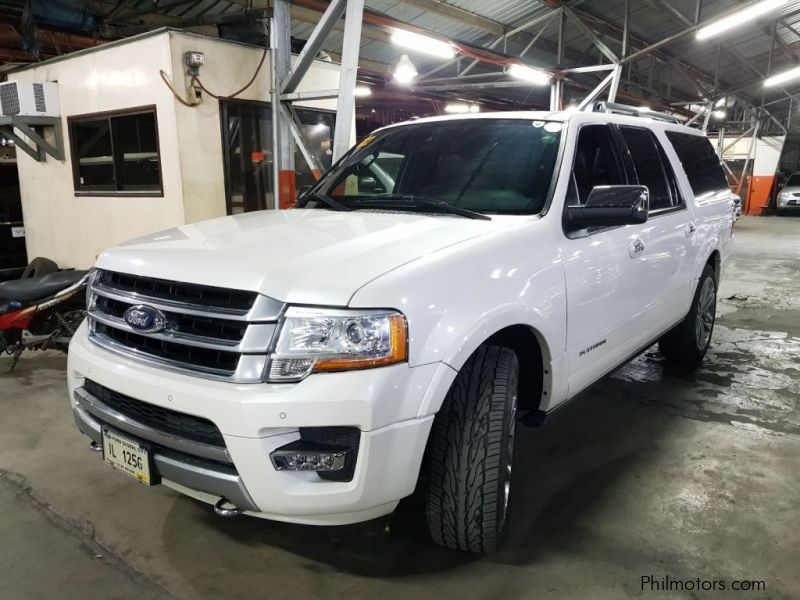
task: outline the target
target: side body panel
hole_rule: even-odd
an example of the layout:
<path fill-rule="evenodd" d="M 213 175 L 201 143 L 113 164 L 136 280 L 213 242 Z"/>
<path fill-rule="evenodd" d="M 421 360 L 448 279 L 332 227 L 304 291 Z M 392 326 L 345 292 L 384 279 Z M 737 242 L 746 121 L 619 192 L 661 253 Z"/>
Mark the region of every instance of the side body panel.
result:
<path fill-rule="evenodd" d="M 407 316 L 409 331 L 410 365 L 414 366 L 441 361 L 458 370 L 479 345 L 496 332 L 508 326 L 526 325 L 539 337 L 546 372 L 541 408 L 547 409 L 566 398 L 566 373 L 562 372 L 562 359 L 566 326 L 564 280 L 558 239 L 549 223 L 538 217 L 493 216 L 493 218 L 514 220 L 509 227 L 457 246 L 444 249 L 387 273 L 356 292 L 349 303 L 351 307 L 385 306 L 389 301 Z M 444 387 L 424 402 L 419 415 L 436 413 L 448 388 Z"/>

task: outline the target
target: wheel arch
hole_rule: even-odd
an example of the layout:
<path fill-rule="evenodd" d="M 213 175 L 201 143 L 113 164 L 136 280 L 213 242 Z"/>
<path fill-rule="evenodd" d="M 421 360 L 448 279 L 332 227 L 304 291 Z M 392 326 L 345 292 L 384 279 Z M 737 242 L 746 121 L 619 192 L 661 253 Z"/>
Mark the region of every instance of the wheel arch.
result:
<path fill-rule="evenodd" d="M 492 344 L 508 347 L 514 351 L 520 363 L 520 407 L 526 410 L 535 410 L 561 396 L 558 389 L 559 375 L 553 371 L 558 367 L 552 354 L 552 347 L 541 327 L 515 319 L 510 319 L 506 314 L 506 318 L 493 320 L 493 327 L 488 327 L 485 323 L 463 339 L 461 344 L 444 360 L 435 383 L 423 401 L 419 414 L 421 416 L 438 412 L 458 372 L 472 355 L 483 345 Z"/>

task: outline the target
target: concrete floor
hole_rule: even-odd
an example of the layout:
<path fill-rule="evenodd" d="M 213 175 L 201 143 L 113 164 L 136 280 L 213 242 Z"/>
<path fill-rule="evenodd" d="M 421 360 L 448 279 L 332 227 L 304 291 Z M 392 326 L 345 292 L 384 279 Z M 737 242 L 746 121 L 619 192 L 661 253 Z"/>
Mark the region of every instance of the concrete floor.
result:
<path fill-rule="evenodd" d="M 520 430 L 512 511 L 513 531 L 506 551 L 486 559 L 439 549 L 426 540 L 412 499 L 392 517 L 350 527 L 312 528 L 242 518 L 226 520 L 215 517 L 209 507 L 180 496 L 162 486 L 148 489 L 105 467 L 74 428 L 65 393 L 65 357 L 51 353 L 26 356 L 12 375 L 4 374 L 7 357 L 0 360 L 0 598 L 252 598 L 351 597 L 532 598 L 545 593 L 554 598 L 621 598 L 642 596 L 641 576 L 656 578 L 766 581 L 766 592 L 730 594 L 725 596 L 800 598 L 800 222 L 794 218 L 743 218 L 737 227 L 736 251 L 720 292 L 720 312 L 711 350 L 704 367 L 692 373 L 666 367 L 654 348 L 592 388 L 540 428 Z M 704 593 L 660 593 L 663 598 L 704 597 Z"/>

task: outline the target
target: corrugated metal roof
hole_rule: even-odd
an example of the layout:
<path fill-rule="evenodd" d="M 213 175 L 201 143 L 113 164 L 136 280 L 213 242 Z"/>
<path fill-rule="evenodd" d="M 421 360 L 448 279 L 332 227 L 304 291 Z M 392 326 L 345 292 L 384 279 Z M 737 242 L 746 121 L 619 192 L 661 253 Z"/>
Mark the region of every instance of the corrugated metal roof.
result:
<path fill-rule="evenodd" d="M 709 88 L 716 77 L 723 88 L 737 88 L 750 99 L 759 102 L 763 91 L 762 75 L 767 73 L 771 42 L 771 30 L 775 15 L 780 15 L 771 68 L 773 73 L 794 65 L 800 58 L 800 0 L 789 0 L 780 10 L 754 22 L 746 23 L 717 38 L 699 42 L 691 32 L 660 47 L 657 61 L 651 56 L 642 57 L 625 70 L 634 81 L 625 89 L 646 95 L 651 80 L 650 69 L 654 66 L 652 81 L 657 85 L 669 79 L 676 93 L 697 97 L 696 87 L 685 74 L 689 71 L 704 81 L 703 86 Z M 498 28 L 507 31 L 528 23 L 532 18 L 552 12 L 558 3 L 550 0 L 366 0 L 366 8 L 396 20 L 435 32 L 442 36 L 477 46 L 487 46 L 495 40 Z M 697 0 L 632 0 L 630 4 L 630 33 L 646 46 L 681 32 L 694 23 Z M 391 65 L 407 52 L 421 74 L 440 66 L 443 60 L 391 45 L 372 28 L 373 35 L 362 37 L 361 54 L 363 59 Z M 240 12 L 252 6 L 246 2 L 233 2 L 226 0 L 200 0 L 190 1 L 162 0 L 166 14 L 175 19 L 194 19 Z M 580 66 L 607 62 L 582 29 L 568 21 L 564 37 L 567 51 L 563 67 Z M 594 18 L 607 29 L 609 25 L 620 30 L 624 20 L 625 0 L 566 0 L 562 3 Z M 540 66 L 555 66 L 558 29 L 554 18 L 536 44 L 525 56 L 525 60 Z M 703 0 L 700 21 L 705 22 L 747 5 L 754 0 Z M 513 56 L 520 54 L 543 25 L 539 25 L 510 38 L 497 49 Z M 470 95 L 491 93 L 506 98 L 547 98 L 547 90 L 513 89 L 493 90 L 488 86 Z M 160 12 L 152 0 L 137 0 L 125 3 L 117 12 L 136 24 L 133 12 Z M 617 54 L 621 51 L 620 34 L 597 27 L 599 37 Z M 292 34 L 302 40 L 313 32 L 314 24 L 295 20 L 292 25 Z M 325 44 L 329 50 L 341 48 L 342 32 L 334 30 Z M 770 89 L 766 95 L 767 101 L 783 96 L 783 91 Z M 82 0 L 60 0 L 61 4 L 73 3 L 85 11 Z M 597 80 L 597 76 L 583 76 L 584 85 Z M 438 72 L 436 77 L 455 73 L 452 68 Z M 631 43 L 628 52 L 637 50 L 641 44 Z M 490 67 L 481 66 L 472 73 L 486 72 Z M 457 11 L 466 11 L 463 18 L 458 18 Z M 800 89 L 799 83 L 788 89 Z"/>

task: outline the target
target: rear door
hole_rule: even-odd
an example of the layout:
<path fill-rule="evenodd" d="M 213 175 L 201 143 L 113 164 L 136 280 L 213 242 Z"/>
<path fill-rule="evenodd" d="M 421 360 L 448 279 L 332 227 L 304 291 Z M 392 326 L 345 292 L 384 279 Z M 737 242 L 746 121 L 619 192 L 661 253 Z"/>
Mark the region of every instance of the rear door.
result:
<path fill-rule="evenodd" d="M 636 180 L 641 185 L 647 186 L 650 192 L 650 211 L 642 235 L 643 248 L 640 254 L 638 273 L 641 286 L 651 292 L 646 309 L 648 316 L 642 325 L 647 333 L 648 341 L 656 338 L 686 315 L 692 293 L 691 287 L 693 268 L 697 253 L 696 236 L 696 224 L 678 185 L 676 176 L 660 140 L 652 130 L 642 127 L 620 125 L 619 130 L 628 151 Z"/>

